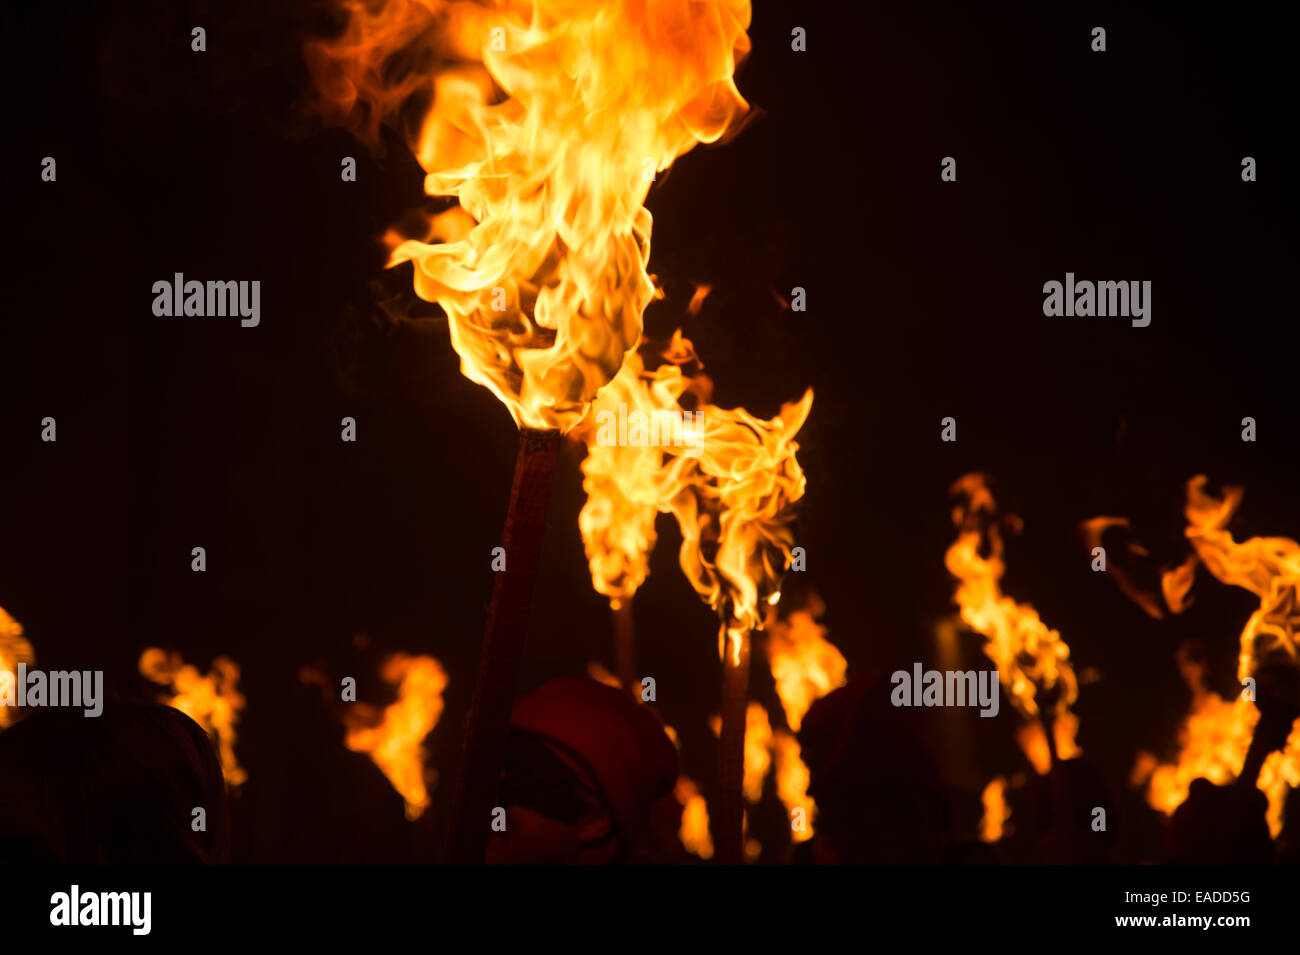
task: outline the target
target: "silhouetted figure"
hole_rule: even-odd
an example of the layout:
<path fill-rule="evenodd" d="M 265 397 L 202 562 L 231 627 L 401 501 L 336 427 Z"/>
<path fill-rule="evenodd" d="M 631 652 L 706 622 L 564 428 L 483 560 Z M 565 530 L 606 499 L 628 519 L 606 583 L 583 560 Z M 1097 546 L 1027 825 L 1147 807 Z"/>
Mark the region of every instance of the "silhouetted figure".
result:
<path fill-rule="evenodd" d="M 1103 864 L 1109 861 L 1110 850 L 1115 844 L 1118 821 L 1118 801 L 1104 774 L 1098 767 L 1082 758 L 1061 759 L 1055 758 L 1047 775 L 1036 778 L 1030 788 L 1022 819 L 1017 823 L 1017 832 L 1032 845 L 1033 858 L 1027 861 L 1042 864 Z"/>
<path fill-rule="evenodd" d="M 657 716 L 620 691 L 586 678 L 565 677 L 552 680 L 515 701 L 498 802 L 506 811 L 505 832 L 493 831 L 486 860 L 490 863 L 548 863 L 589 864 L 650 863 L 674 861 L 682 851 L 675 837 L 682 809 L 673 796 L 678 770 L 677 754 Z"/>
<path fill-rule="evenodd" d="M 949 812 L 937 766 L 925 742 L 914 708 L 894 707 L 890 701 L 891 686 L 884 673 L 857 678 L 814 703 L 806 715 L 798 736 L 803 758 L 810 771 L 809 793 L 817 803 L 813 856 L 818 864 L 911 864 L 944 862 L 949 845 Z"/>
<path fill-rule="evenodd" d="M 88 718 L 79 710 L 36 710 L 0 735 L 0 864 L 56 864 L 60 865 L 204 863 L 226 861 L 229 827 L 224 779 L 216 752 L 205 732 L 185 714 L 164 705 L 107 703 L 99 717 Z M 206 810 L 206 831 L 193 831 L 195 808 Z"/>

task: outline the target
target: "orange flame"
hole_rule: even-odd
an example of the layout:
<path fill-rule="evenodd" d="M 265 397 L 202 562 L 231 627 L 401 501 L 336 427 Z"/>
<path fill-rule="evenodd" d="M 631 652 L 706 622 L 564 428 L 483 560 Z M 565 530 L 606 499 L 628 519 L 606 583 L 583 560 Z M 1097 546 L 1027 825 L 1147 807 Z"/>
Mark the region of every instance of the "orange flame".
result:
<path fill-rule="evenodd" d="M 782 405 L 781 416 L 766 422 L 741 409 L 726 410 L 709 403 L 713 382 L 697 370 L 701 365 L 691 343 L 677 331 L 663 354 L 664 364 L 649 372 L 640 354 L 632 352 L 614 381 L 601 392 L 580 432 L 589 449 L 583 467 L 588 500 L 579 518 L 595 587 L 616 605 L 632 596 L 648 574 L 648 553 L 655 541 L 654 512 L 669 511 L 676 516 L 683 538 L 678 561 L 697 592 L 721 614 L 726 603 L 733 625 L 723 627 L 720 639 L 730 632 L 737 655 L 739 639 L 762 623 L 764 603 L 774 600 L 794 542 L 789 528 L 794 505 L 803 495 L 806 481 L 795 457 L 799 445 L 792 439 L 807 418 L 813 400 L 810 389 L 798 403 Z M 689 391 L 696 405 L 678 444 L 631 445 L 612 440 L 606 425 L 596 426 L 604 414 L 622 408 L 647 414 L 683 413 L 681 400 Z"/>
<path fill-rule="evenodd" d="M 709 828 L 709 816 L 706 802 L 695 783 L 684 775 L 678 778 L 675 789 L 675 797 L 683 807 L 680 827 L 678 836 L 684 848 L 701 859 L 709 859 L 713 856 L 714 848 Z"/>
<path fill-rule="evenodd" d="M 647 270 L 652 222 L 644 203 L 654 175 L 697 144 L 716 142 L 749 111 L 733 80 L 736 65 L 748 52 L 749 0 L 506 0 L 493 8 L 440 0 L 384 0 L 345 3 L 350 18 L 342 38 L 309 46 L 307 53 L 323 95 L 375 134 L 379 120 L 393 118 L 418 95 L 432 102 L 410 144 L 425 172 L 426 193 L 459 203 L 432 218 L 423 241 L 389 234 L 390 266 L 412 260 L 416 295 L 444 309 L 464 375 L 494 392 L 521 427 L 571 429 L 599 389 L 614 377 L 641 335 L 643 311 L 655 292 Z"/>
<path fill-rule="evenodd" d="M 1237 678 L 1242 681 L 1254 672 L 1257 662 L 1270 658 L 1300 666 L 1297 656 L 1297 637 L 1300 627 L 1300 544 L 1291 539 L 1255 537 L 1241 543 L 1236 542 L 1226 528 L 1242 499 L 1244 491 L 1239 487 L 1227 487 L 1221 500 L 1204 492 L 1205 476 L 1201 475 L 1189 480 L 1186 513 L 1189 523 L 1186 534 L 1200 560 L 1219 581 L 1247 589 L 1261 598 L 1261 606 L 1251 617 L 1242 633 Z"/>
<path fill-rule="evenodd" d="M 17 678 L 17 668 L 20 663 L 30 666 L 35 662 L 34 651 L 31 644 L 23 635 L 23 627 L 2 608 L 0 608 L 0 683 L 7 682 L 13 686 Z M 7 706 L 0 706 L 0 730 L 12 724 L 16 717 Z"/>
<path fill-rule="evenodd" d="M 986 786 L 982 795 L 983 814 L 980 824 L 980 841 L 991 844 L 999 841 L 1007 831 L 1005 825 L 1011 817 L 1011 812 L 1006 800 L 1006 791 L 1007 781 L 1005 777 L 1000 776 L 991 780 Z"/>
<path fill-rule="evenodd" d="M 810 594 L 807 606 L 790 612 L 787 618 L 776 621 L 768 626 L 767 653 L 777 692 L 784 709 L 787 723 L 792 731 L 798 732 L 804 716 L 814 701 L 835 689 L 845 685 L 847 662 L 837 647 L 824 638 L 828 629 L 816 621 L 825 613 L 825 603 L 814 594 Z"/>
<path fill-rule="evenodd" d="M 1195 565 L 1199 560 L 1220 581 L 1247 589 L 1260 597 L 1260 608 L 1251 615 L 1240 637 L 1238 681 L 1249 678 L 1261 663 L 1276 661 L 1297 665 L 1297 635 L 1300 631 L 1300 544 L 1291 539 L 1255 537 L 1238 544 L 1226 528 L 1245 495 L 1241 487 L 1225 487 L 1222 499 L 1205 492 L 1206 477 L 1200 474 L 1187 482 L 1186 535 L 1196 556 L 1164 575 L 1163 589 L 1171 609 L 1178 613 L 1188 606 Z M 1155 808 L 1171 814 L 1186 798 L 1190 781 L 1201 776 L 1219 785 L 1232 781 L 1240 773 L 1259 717 L 1258 707 L 1241 695 L 1229 703 L 1203 687 L 1201 665 L 1180 658 L 1180 667 L 1193 693 L 1191 709 L 1179 736 L 1180 750 L 1175 763 L 1158 766 L 1148 754 L 1139 754 L 1138 779 L 1151 770 L 1147 801 Z M 1268 797 L 1268 824 L 1275 838 L 1281 830 L 1283 807 L 1289 787 L 1300 785 L 1300 732 L 1292 732 L 1284 749 L 1268 754 L 1256 785 Z"/>
<path fill-rule="evenodd" d="M 1073 758 L 1080 753 L 1074 738 L 1078 723 L 1069 709 L 1078 696 L 1077 680 L 1069 658 L 1069 648 L 1058 632 L 1047 627 L 1031 605 L 1018 603 L 1001 592 L 999 581 L 1005 572 L 1003 544 L 997 525 L 991 521 L 996 509 L 992 495 L 980 474 L 968 474 L 953 484 L 952 493 L 962 493 L 967 500 L 953 511 L 954 523 L 962 530 L 945 555 L 945 566 L 960 582 L 955 597 L 965 624 L 988 639 L 983 651 L 997 666 L 1001 683 L 1009 689 L 1012 703 L 1026 719 L 1040 715 L 1036 696 L 1041 689 L 1061 688 L 1054 710 L 1054 737 L 1061 759 Z M 1032 729 L 1027 729 L 1021 744 L 1037 769 L 1042 765 L 1041 754 L 1033 753 Z M 987 537 L 989 557 L 980 556 L 980 546 Z"/>
<path fill-rule="evenodd" d="M 159 701 L 180 710 L 202 727 L 216 743 L 225 781 L 229 787 L 237 787 L 247 780 L 247 773 L 239 764 L 234 751 L 236 737 L 235 726 L 246 701 L 237 688 L 241 670 L 235 662 L 224 656 L 216 658 L 208 675 L 204 676 L 193 666 L 185 663 L 179 653 L 167 653 L 159 648 L 147 648 L 141 655 L 138 666 L 141 675 L 169 690 Z"/>
<path fill-rule="evenodd" d="M 747 707 L 744 743 L 744 767 L 742 788 L 746 801 L 756 803 L 761 800 L 764 782 L 772 765 L 772 745 L 773 735 L 767 710 L 760 703 L 750 700 Z M 710 718 L 710 726 L 716 736 L 721 734 L 721 717 L 716 714 Z"/>
<path fill-rule="evenodd" d="M 774 759 L 777 793 L 792 821 L 795 809 L 802 810 L 803 827 L 791 829 L 793 841 L 797 843 L 809 840 L 814 834 L 813 821 L 816 811 L 815 801 L 807 794 L 810 781 L 810 772 L 801 757 L 801 747 L 793 734 L 785 730 L 776 730 L 772 738 L 772 749 Z"/>
<path fill-rule="evenodd" d="M 436 780 L 436 773 L 424 766 L 427 754 L 422 742 L 436 725 L 443 711 L 442 694 L 448 682 L 447 674 L 439 662 L 431 656 L 413 656 L 397 653 L 386 659 L 381 671 L 384 682 L 398 686 L 398 699 L 379 714 L 374 706 L 356 703 L 346 713 L 348 728 L 345 744 L 351 751 L 368 754 L 405 801 L 405 813 L 408 820 L 418 819 L 431 804 L 427 785 Z"/>

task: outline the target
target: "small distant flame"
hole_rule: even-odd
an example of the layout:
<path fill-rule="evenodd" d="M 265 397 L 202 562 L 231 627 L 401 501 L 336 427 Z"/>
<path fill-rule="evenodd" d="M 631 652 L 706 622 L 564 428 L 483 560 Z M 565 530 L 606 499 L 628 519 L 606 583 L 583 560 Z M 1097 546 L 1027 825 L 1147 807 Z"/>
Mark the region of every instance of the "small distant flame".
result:
<path fill-rule="evenodd" d="M 589 661 L 588 666 L 588 676 L 592 679 L 605 685 L 618 689 L 622 689 L 622 684 L 620 680 L 599 663 L 595 661 Z M 670 733 L 670 737 L 676 746 L 675 734 Z"/>
<path fill-rule="evenodd" d="M 418 819 L 431 804 L 427 786 L 436 779 L 436 774 L 425 766 L 427 754 L 422 742 L 436 725 L 445 706 L 441 696 L 449 679 L 441 664 L 432 656 L 410 656 L 399 653 L 388 657 L 380 671 L 385 683 L 398 686 L 398 699 L 379 713 L 375 707 L 359 703 L 352 705 L 345 714 L 348 730 L 344 743 L 351 751 L 368 754 L 405 801 L 405 813 L 408 820 Z"/>
<path fill-rule="evenodd" d="M 1037 692 L 1059 686 L 1060 692 L 1054 708 L 1054 739 L 1063 760 L 1080 754 L 1074 739 L 1078 724 L 1070 709 L 1078 694 L 1077 678 L 1069 659 L 1070 649 L 1058 632 L 1047 627 L 1032 606 L 1018 603 L 1001 592 L 999 581 L 1005 572 L 1003 543 L 994 517 L 997 506 L 981 474 L 968 474 L 954 484 L 951 492 L 963 494 L 965 501 L 953 511 L 954 522 L 960 529 L 958 537 L 945 556 L 946 567 L 960 582 L 955 597 L 965 624 L 988 639 L 983 651 L 997 666 L 1001 683 L 1009 690 L 1014 707 L 1026 718 L 1039 716 Z M 986 538 L 990 556 L 982 558 L 979 548 Z M 1025 754 L 1039 767 L 1036 755 L 1028 747 Z M 1035 730 L 1025 729 L 1024 741 L 1032 740 Z"/>
<path fill-rule="evenodd" d="M 1300 789 L 1300 718 L 1294 724 L 1283 750 L 1270 753 L 1262 765 L 1257 787 L 1264 792 L 1268 800 L 1267 821 L 1274 839 L 1280 834 L 1284 823 L 1283 812 L 1289 789 Z"/>
<path fill-rule="evenodd" d="M 825 603 L 815 594 L 809 594 L 807 606 L 792 611 L 784 618 L 769 624 L 766 649 L 777 692 L 782 702 L 788 726 L 796 733 L 800 730 L 803 718 L 813 702 L 846 683 L 847 662 L 837 647 L 824 638 L 828 630 L 817 621 L 825 613 Z"/>
<path fill-rule="evenodd" d="M 693 296 L 687 307 L 687 313 L 693 316 L 699 314 L 705 301 L 712 290 L 712 286 L 708 284 L 698 284 L 695 289 Z"/>
<path fill-rule="evenodd" d="M 1007 778 L 999 776 L 991 780 L 984 789 L 982 796 L 983 814 L 980 824 L 980 840 L 989 844 L 999 842 L 1007 831 L 1005 824 L 1010 820 L 1011 812 L 1006 800 Z"/>
<path fill-rule="evenodd" d="M 712 858 L 714 850 L 709 827 L 709 816 L 705 799 L 700 793 L 696 784 L 684 775 L 678 778 L 675 789 L 676 800 L 683 806 L 680 829 L 678 835 L 683 847 L 689 852 L 705 860 Z"/>
<path fill-rule="evenodd" d="M 379 120 L 400 119 L 401 106 L 427 102 L 420 130 L 409 142 L 426 175 L 425 192 L 459 203 L 433 217 L 421 242 L 390 234 L 391 265 L 413 261 L 415 294 L 444 308 L 464 375 L 494 392 L 521 427 L 569 429 L 581 418 L 598 390 L 613 378 L 642 332 L 642 313 L 655 292 L 647 271 L 652 221 L 644 202 L 656 174 L 699 143 L 712 143 L 737 126 L 750 109 L 733 82 L 736 64 L 748 54 L 749 0 L 510 0 L 491 6 L 441 0 L 353 0 L 342 5 L 350 17 L 341 38 L 310 44 L 306 54 L 322 96 L 375 137 Z"/>
<path fill-rule="evenodd" d="M 744 744 L 744 768 L 742 789 L 746 800 L 751 803 L 758 803 L 762 797 L 764 781 L 772 766 L 772 744 L 773 736 L 768 713 L 761 703 L 751 700 L 746 711 L 746 726 Z M 721 717 L 716 714 L 710 718 L 710 726 L 716 736 L 721 733 Z"/>
<path fill-rule="evenodd" d="M 168 689 L 159 701 L 182 711 L 204 729 L 216 744 L 225 780 L 229 787 L 239 787 L 247 778 L 247 773 L 239 764 L 234 751 L 236 740 L 235 727 L 246 700 L 237 690 L 241 670 L 235 662 L 224 656 L 214 659 L 210 673 L 204 677 L 194 666 L 185 663 L 179 653 L 168 653 L 159 648 L 148 648 L 141 655 L 138 666 L 140 673 L 149 680 Z"/>
<path fill-rule="evenodd" d="M 810 781 L 810 772 L 801 757 L 801 748 L 795 736 L 786 730 L 777 730 L 773 733 L 772 742 L 777 794 L 787 810 L 788 817 L 792 819 L 794 810 L 802 809 L 803 827 L 791 829 L 793 841 L 797 843 L 811 839 L 814 834 L 813 822 L 816 811 L 815 801 L 807 794 Z"/>
<path fill-rule="evenodd" d="M 35 662 L 34 650 L 31 644 L 23 635 L 23 627 L 2 608 L 0 608 L 0 681 L 8 681 L 13 684 L 17 677 L 17 668 L 20 663 L 30 666 Z M 7 706 L 0 706 L 0 731 L 15 721 L 15 715 Z"/>

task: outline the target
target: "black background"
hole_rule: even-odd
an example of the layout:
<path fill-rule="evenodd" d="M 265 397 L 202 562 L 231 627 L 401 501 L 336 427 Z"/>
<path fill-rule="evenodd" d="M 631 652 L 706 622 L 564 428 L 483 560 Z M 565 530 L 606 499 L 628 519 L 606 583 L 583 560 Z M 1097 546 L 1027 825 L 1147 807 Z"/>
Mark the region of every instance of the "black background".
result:
<path fill-rule="evenodd" d="M 1235 535 L 1299 536 L 1294 204 L 1283 134 L 1295 109 L 1289 39 L 1264 4 L 1162 15 L 1131 5 L 779 4 L 758 1 L 739 88 L 765 115 L 730 144 L 690 152 L 651 190 L 652 268 L 669 295 L 647 311 L 647 331 L 661 337 L 683 322 L 715 380 L 715 401 L 768 416 L 811 384 L 817 397 L 799 444 L 809 486 L 797 531 L 809 569 L 785 588 L 788 602 L 815 588 L 852 673 L 935 660 L 934 624 L 951 611 L 949 483 L 971 469 L 991 473 L 999 502 L 1026 522 L 1009 546 L 1006 592 L 1035 606 L 1101 680 L 1082 689 L 1080 744 L 1122 787 L 1138 747 L 1168 755 L 1188 699 L 1172 657 L 1180 640 L 1199 636 L 1212 651 L 1211 685 L 1231 689 L 1237 637 L 1257 598 L 1201 577 L 1193 611 L 1162 623 L 1145 617 L 1105 576 L 1092 573 L 1075 525 L 1099 513 L 1132 516 L 1156 563 L 1180 559 L 1184 481 L 1198 472 L 1248 489 Z M 422 197 L 420 168 L 399 148 L 380 158 L 306 115 L 302 39 L 326 23 L 321 4 L 229 0 L 86 7 L 21 2 L 10 12 L 6 125 L 7 293 L 0 348 L 0 601 L 25 626 L 43 668 L 102 668 L 115 694 L 148 694 L 134 667 L 144 646 L 172 647 L 203 669 L 220 653 L 241 663 L 247 704 L 236 749 L 251 778 L 239 800 L 237 858 L 249 861 L 427 860 L 449 809 L 515 450 L 515 425 L 492 395 L 461 377 L 443 322 L 392 323 L 375 305 L 385 255 L 376 237 Z M 444 717 L 427 741 L 439 779 L 432 810 L 413 828 L 369 759 L 349 752 L 316 691 L 297 682 L 301 663 L 358 678 L 361 700 L 390 701 L 376 665 L 392 649 L 438 656 L 451 676 Z M 636 601 L 642 672 L 657 677 L 660 711 L 681 733 L 685 769 L 711 794 L 719 678 L 715 623 L 676 568 L 676 531 L 665 517 L 649 580 Z M 612 658 L 607 605 L 591 588 L 575 519 L 582 502 L 577 448 L 561 456 L 521 688 Z M 261 280 L 262 325 L 244 330 L 235 319 L 155 319 L 150 285 L 179 271 L 192 278 Z M 1152 323 L 1043 317 L 1041 285 L 1069 271 L 1083 278 L 1152 281 Z M 974 822 L 986 779 L 1022 768 L 1009 705 L 998 720 L 975 720 L 973 747 L 946 767 Z M 699 317 L 685 317 L 693 281 L 715 286 Z M 756 666 L 755 692 L 781 721 L 769 678 Z M 977 636 L 963 636 L 963 666 L 984 666 Z M 793 286 L 807 289 L 808 312 L 781 309 Z M 339 181 L 343 155 L 359 157 L 359 182 Z M 358 443 L 339 441 L 341 416 L 358 419 Z M 939 181 L 940 157 L 957 157 L 958 182 Z M 190 548 L 207 548 L 208 573 L 190 572 Z M 58 443 L 39 441 L 43 416 L 57 417 Z M 958 442 L 939 442 L 943 416 L 957 417 Z M 1108 52 L 1090 52 L 1090 29 L 1107 27 Z M 190 52 L 193 25 L 207 28 L 208 53 Z M 1243 155 L 1257 158 L 1259 182 L 1240 181 Z M 808 52 L 790 51 L 791 27 L 808 29 Z M 58 182 L 39 180 L 45 155 L 57 157 Z M 1258 442 L 1239 440 L 1245 415 L 1258 420 Z M 1132 797 L 1138 832 L 1154 824 Z"/>

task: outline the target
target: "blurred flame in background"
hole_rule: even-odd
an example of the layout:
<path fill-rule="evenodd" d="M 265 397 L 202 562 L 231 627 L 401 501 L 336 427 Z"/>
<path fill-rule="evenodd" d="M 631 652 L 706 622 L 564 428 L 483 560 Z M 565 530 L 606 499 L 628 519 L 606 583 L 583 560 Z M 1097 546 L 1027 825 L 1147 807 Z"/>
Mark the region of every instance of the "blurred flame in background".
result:
<path fill-rule="evenodd" d="M 699 143 L 710 143 L 737 129 L 749 108 L 733 82 L 736 65 L 748 52 L 749 0 L 507 0 L 495 5 L 437 0 L 350 0 L 341 5 L 348 19 L 341 37 L 309 43 L 306 56 L 326 108 L 376 140 L 380 121 L 400 121 L 403 106 L 427 107 L 408 143 L 426 174 L 426 194 L 458 203 L 431 217 L 422 242 L 389 232 L 390 266 L 412 261 L 416 295 L 444 308 L 463 374 L 489 389 L 509 408 L 519 427 L 571 429 L 599 389 L 614 377 L 641 336 L 643 311 L 655 293 L 647 270 L 653 219 L 643 204 L 655 175 Z"/>
<path fill-rule="evenodd" d="M 0 681 L 6 678 L 2 675 L 7 673 L 9 681 L 17 681 L 17 668 L 20 663 L 30 666 L 35 662 L 34 650 L 31 644 L 23 635 L 23 627 L 1 607 L 0 610 Z M 8 706 L 0 706 L 0 731 L 12 724 L 16 718 Z"/>
<path fill-rule="evenodd" d="M 1191 605 L 1190 591 L 1198 561 L 1219 581 L 1249 590 L 1260 598 L 1260 607 L 1250 617 L 1241 634 L 1238 659 L 1238 682 L 1251 677 L 1259 666 L 1275 663 L 1297 666 L 1297 635 L 1300 631 L 1300 544 L 1291 539 L 1254 537 L 1238 544 L 1227 528 L 1245 494 L 1241 487 L 1226 486 L 1220 499 L 1205 492 L 1206 476 L 1198 474 L 1187 482 L 1186 535 L 1195 552 L 1185 563 L 1164 573 L 1161 588 L 1171 610 L 1177 614 Z M 1149 778 L 1148 803 L 1166 813 L 1172 813 L 1186 798 L 1191 781 L 1201 776 L 1217 784 L 1229 783 L 1240 773 L 1260 714 L 1256 705 L 1239 694 L 1229 703 L 1203 686 L 1203 666 L 1180 656 L 1179 665 L 1193 695 L 1189 714 L 1179 733 L 1179 752 L 1174 763 L 1161 765 L 1150 753 L 1139 753 L 1132 780 L 1138 785 Z M 1300 723 L 1298 719 L 1283 750 L 1268 754 L 1260 771 L 1258 786 L 1268 799 L 1267 820 L 1274 838 L 1281 832 L 1287 789 L 1300 785 Z"/>
<path fill-rule="evenodd" d="M 999 581 L 1005 573 L 1004 548 L 995 519 L 996 504 L 982 474 L 967 474 L 954 483 L 950 492 L 964 497 L 951 516 L 960 533 L 945 555 L 945 566 L 960 582 L 955 596 L 964 624 L 988 638 L 983 651 L 997 666 L 1001 683 L 1009 690 L 1014 707 L 1027 719 L 1040 715 L 1036 698 L 1039 690 L 1060 689 L 1052 714 L 1054 739 L 1060 759 L 1074 758 L 1081 753 L 1075 741 L 1079 722 L 1070 709 L 1078 694 L 1077 680 L 1069 658 L 1069 648 L 1058 632 L 1047 627 L 1030 604 L 1019 604 L 1001 592 Z M 1017 737 L 1029 760 L 1041 774 L 1050 770 L 1050 757 L 1041 725 L 1025 725 Z M 979 550 L 987 539 L 989 557 L 982 557 Z"/>
<path fill-rule="evenodd" d="M 209 675 L 203 676 L 193 665 L 185 664 L 180 653 L 168 653 L 159 648 L 147 648 L 140 657 L 138 668 L 144 677 L 168 690 L 158 701 L 180 710 L 200 725 L 215 742 L 227 787 L 235 788 L 247 780 L 247 774 L 239 764 L 234 751 L 236 739 L 235 726 L 246 701 L 237 688 L 241 670 L 235 662 L 224 656 L 214 659 Z"/>
<path fill-rule="evenodd" d="M 771 670 L 790 730 L 798 733 L 804 716 L 814 701 L 846 683 L 847 662 L 836 646 L 825 639 L 827 628 L 817 622 L 825 612 L 825 604 L 816 593 L 809 593 L 805 606 L 791 610 L 786 617 L 778 620 L 773 609 L 767 630 L 766 649 Z"/>
<path fill-rule="evenodd" d="M 794 842 L 803 842 L 812 838 L 816 804 L 807 792 L 811 774 L 801 758 L 801 749 L 795 735 L 812 703 L 846 683 L 847 662 L 837 647 L 826 639 L 827 628 L 818 622 L 826 610 L 825 604 L 815 592 L 809 591 L 803 605 L 790 610 L 786 616 L 778 619 L 774 605 L 769 607 L 766 650 L 776 690 L 781 701 L 789 730 L 775 730 L 772 741 L 778 795 L 792 819 L 794 809 L 803 809 L 804 828 L 791 830 Z"/>
<path fill-rule="evenodd" d="M 444 703 L 442 695 L 449 679 L 440 662 L 431 656 L 411 656 L 397 652 L 386 659 L 380 673 L 386 683 L 397 686 L 398 699 L 381 710 L 368 704 L 354 703 L 344 713 L 348 729 L 344 744 L 352 751 L 369 755 L 404 800 L 406 818 L 413 821 L 421 816 L 430 804 L 428 786 L 436 780 L 436 773 L 424 765 L 428 755 L 422 743 L 436 725 L 443 711 Z"/>
<path fill-rule="evenodd" d="M 983 814 L 980 824 L 980 841 L 991 844 L 1000 840 L 1007 830 L 1005 824 L 1009 821 L 1011 813 L 1006 801 L 1007 778 L 998 775 L 986 785 L 982 795 Z"/>

